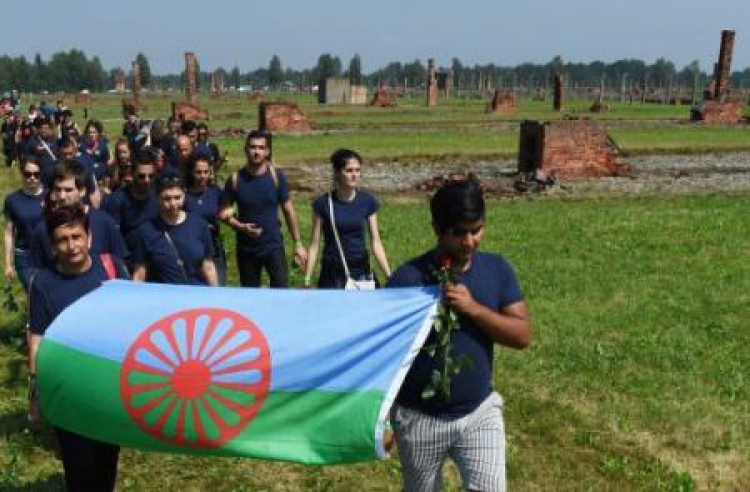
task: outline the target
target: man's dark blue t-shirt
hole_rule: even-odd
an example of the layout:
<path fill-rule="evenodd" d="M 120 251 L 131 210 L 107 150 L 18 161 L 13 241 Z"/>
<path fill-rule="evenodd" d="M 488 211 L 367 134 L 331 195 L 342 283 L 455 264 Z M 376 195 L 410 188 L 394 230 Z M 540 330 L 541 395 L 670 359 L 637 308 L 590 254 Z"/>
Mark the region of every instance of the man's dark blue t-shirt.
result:
<path fill-rule="evenodd" d="M 132 194 L 130 190 L 126 187 L 117 190 L 108 196 L 102 208 L 112 217 L 119 228 L 129 247 L 134 247 L 135 241 L 133 237 L 135 231 L 144 223 L 158 216 L 158 204 L 155 196 L 152 192 L 143 200 L 135 198 Z"/>
<path fill-rule="evenodd" d="M 358 190 L 352 202 L 345 202 L 338 199 L 334 192 L 333 197 L 333 207 L 337 231 L 347 260 L 360 260 L 367 256 L 367 248 L 365 238 L 365 228 L 369 217 L 378 211 L 380 205 L 373 196 L 362 190 Z M 316 199 L 313 203 L 313 210 L 322 220 L 324 239 L 323 257 L 337 261 L 340 257 L 331 225 L 331 221 L 328 192 Z"/>
<path fill-rule="evenodd" d="M 434 358 L 424 351 L 419 352 L 401 388 L 396 401 L 403 406 L 415 409 L 430 415 L 452 417 L 466 415 L 478 407 L 492 391 L 493 361 L 493 340 L 461 314 L 459 318 L 460 329 L 453 334 L 451 343 L 456 357 L 466 355 L 473 361 L 470 367 L 464 367 L 459 374 L 453 376 L 451 382 L 451 401 L 445 401 L 438 396 L 424 400 L 421 395 L 430 382 L 433 371 L 443 369 L 442 359 L 438 355 Z M 522 300 L 523 296 L 512 268 L 502 257 L 477 251 L 473 256 L 469 270 L 459 275 L 458 281 L 466 286 L 475 300 L 486 307 L 496 311 Z M 398 268 L 388 280 L 387 287 L 405 287 L 434 285 L 438 283 L 434 274 L 439 269 L 435 251 L 430 251 L 410 261 Z M 435 343 L 435 334 L 433 330 L 424 345 Z"/>
<path fill-rule="evenodd" d="M 210 185 L 200 193 L 193 193 L 188 191 L 185 196 L 185 202 L 184 207 L 185 211 L 195 213 L 201 216 L 205 220 L 215 226 L 217 223 L 217 216 L 220 209 L 223 191 L 217 185 Z"/>
<path fill-rule="evenodd" d="M 225 188 L 225 200 L 230 203 L 237 203 L 238 221 L 245 223 L 254 223 L 264 230 L 259 238 L 251 238 L 244 234 L 237 233 L 237 251 L 254 256 L 262 256 L 283 249 L 283 242 L 280 224 L 278 216 L 279 207 L 290 199 L 290 193 L 288 184 L 285 174 L 279 170 L 275 170 L 279 184 L 275 183 L 270 170 L 259 176 L 254 176 L 244 168 L 237 173 L 236 187 L 231 175 L 227 180 Z"/>
<path fill-rule="evenodd" d="M 182 223 L 175 225 L 168 225 L 159 216 L 145 223 L 136 232 L 137 241 L 133 254 L 133 264 L 138 265 L 145 265 L 148 273 L 148 280 L 159 283 L 205 285 L 207 284 L 202 273 L 203 260 L 213 258 L 214 252 L 207 222 L 198 215 L 187 213 L 186 218 Z M 170 242 L 165 233 L 169 234 Z"/>
<path fill-rule="evenodd" d="M 3 211 L 5 218 L 13 223 L 14 227 L 14 247 L 18 249 L 26 250 L 30 247 L 30 243 L 33 232 L 36 227 L 42 220 L 42 210 L 45 193 L 41 192 L 35 195 L 28 194 L 22 190 L 18 190 L 5 196 Z"/>
<path fill-rule="evenodd" d="M 128 250 L 122 237 L 115 223 L 109 215 L 99 210 L 89 207 L 87 213 L 89 220 L 91 243 L 90 253 L 94 256 L 107 252 L 120 258 L 127 258 Z M 56 262 L 51 241 L 47 232 L 46 224 L 43 220 L 36 227 L 32 235 L 30 248 L 31 254 L 31 265 L 37 268 L 54 268 Z"/>
<path fill-rule="evenodd" d="M 29 295 L 29 321 L 30 331 L 35 334 L 42 335 L 58 315 L 68 306 L 86 294 L 93 291 L 109 278 L 100 255 L 92 255 L 92 266 L 88 271 L 78 275 L 63 274 L 55 268 L 45 268 L 37 271 L 31 283 Z M 128 279 L 129 277 L 120 259 L 111 255 L 116 271 L 116 278 Z"/>

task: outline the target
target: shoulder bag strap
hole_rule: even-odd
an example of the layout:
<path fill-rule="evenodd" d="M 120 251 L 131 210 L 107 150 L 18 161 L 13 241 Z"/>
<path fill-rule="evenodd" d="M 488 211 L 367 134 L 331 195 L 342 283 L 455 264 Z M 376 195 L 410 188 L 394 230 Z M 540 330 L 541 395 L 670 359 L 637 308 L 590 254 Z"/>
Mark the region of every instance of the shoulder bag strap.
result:
<path fill-rule="evenodd" d="M 328 199 L 329 211 L 331 222 L 331 226 L 342 263 L 347 280 L 350 278 L 350 274 L 343 250 L 337 230 L 337 225 L 336 227 L 333 205 L 332 192 L 328 192 Z"/>
<path fill-rule="evenodd" d="M 179 266 L 185 281 L 189 280 L 186 272 L 184 263 L 179 252 L 170 235 L 167 231 L 164 231 L 164 236 L 167 241 L 173 250 L 175 254 L 177 261 L 178 266 Z"/>
<path fill-rule="evenodd" d="M 104 267 L 108 280 L 115 279 L 117 278 L 117 273 L 115 265 L 111 254 L 107 253 L 100 254 L 100 258 Z"/>

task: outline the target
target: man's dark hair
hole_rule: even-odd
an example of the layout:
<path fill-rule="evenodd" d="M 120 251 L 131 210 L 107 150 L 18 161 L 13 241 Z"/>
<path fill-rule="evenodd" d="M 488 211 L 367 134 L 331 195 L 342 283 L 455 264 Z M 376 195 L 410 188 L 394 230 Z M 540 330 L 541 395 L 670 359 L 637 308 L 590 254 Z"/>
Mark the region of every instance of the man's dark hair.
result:
<path fill-rule="evenodd" d="M 248 133 L 245 142 L 245 148 L 247 148 L 251 140 L 258 139 L 264 139 L 268 148 L 269 152 L 269 160 L 272 155 L 272 134 L 264 130 L 253 130 Z"/>
<path fill-rule="evenodd" d="M 206 124 L 207 123 L 201 122 L 196 125 L 196 127 L 200 132 L 200 130 L 204 130 L 208 131 L 208 125 Z"/>
<path fill-rule="evenodd" d="M 191 132 L 197 128 L 196 122 L 192 120 L 186 120 L 181 123 L 181 133 L 183 134 L 187 134 Z"/>
<path fill-rule="evenodd" d="M 86 188 L 86 171 L 83 165 L 79 162 L 75 160 L 66 160 L 56 165 L 54 169 L 52 182 L 55 183 L 58 181 L 66 179 L 74 178 L 76 188 L 81 190 Z"/>
<path fill-rule="evenodd" d="M 473 179 L 455 181 L 442 186 L 431 199 L 430 208 L 433 223 L 438 232 L 442 234 L 462 222 L 473 222 L 485 218 L 485 204 L 482 190 L 478 182 Z"/>
<path fill-rule="evenodd" d="M 156 178 L 155 185 L 156 193 L 161 194 L 165 190 L 175 188 L 185 189 L 184 182 L 180 175 L 174 172 L 166 172 L 161 174 Z"/>
<path fill-rule="evenodd" d="M 48 210 L 45 216 L 45 225 L 48 236 L 52 241 L 54 231 L 61 226 L 69 226 L 77 224 L 81 225 L 87 233 L 90 231 L 89 218 L 82 204 L 73 204 L 71 205 L 65 205 L 53 208 Z"/>
<path fill-rule="evenodd" d="M 344 148 L 340 148 L 333 153 L 330 158 L 331 163 L 335 172 L 338 172 L 342 170 L 350 159 L 356 159 L 361 165 L 362 161 L 361 156 L 355 151 L 348 149 Z"/>
<path fill-rule="evenodd" d="M 135 157 L 135 165 L 156 165 L 158 159 L 156 149 L 152 147 L 144 147 L 138 151 Z"/>
<path fill-rule="evenodd" d="M 33 124 L 35 128 L 39 129 L 40 128 L 44 125 L 51 126 L 49 127 L 53 126 L 53 124 L 48 118 L 41 116 L 35 119 Z"/>

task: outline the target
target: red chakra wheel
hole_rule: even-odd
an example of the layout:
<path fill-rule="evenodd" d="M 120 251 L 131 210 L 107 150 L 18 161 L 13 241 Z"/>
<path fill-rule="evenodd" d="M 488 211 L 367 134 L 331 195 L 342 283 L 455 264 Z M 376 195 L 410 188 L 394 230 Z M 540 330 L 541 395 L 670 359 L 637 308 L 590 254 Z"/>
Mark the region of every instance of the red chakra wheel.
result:
<path fill-rule="evenodd" d="M 145 432 L 160 440 L 177 445 L 205 448 L 221 446 L 241 432 L 255 416 L 265 400 L 270 384 L 270 354 L 264 335 L 253 322 L 233 311 L 205 308 L 181 311 L 159 320 L 143 331 L 129 349 L 122 365 L 120 380 L 121 398 L 128 413 Z"/>

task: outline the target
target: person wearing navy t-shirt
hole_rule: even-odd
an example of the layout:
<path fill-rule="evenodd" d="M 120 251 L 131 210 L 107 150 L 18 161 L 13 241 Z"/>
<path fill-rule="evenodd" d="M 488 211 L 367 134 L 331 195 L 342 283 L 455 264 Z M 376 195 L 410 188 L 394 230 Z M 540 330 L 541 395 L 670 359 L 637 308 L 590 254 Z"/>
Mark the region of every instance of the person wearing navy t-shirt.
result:
<path fill-rule="evenodd" d="M 78 161 L 65 161 L 57 166 L 55 170 L 52 187 L 48 195 L 48 203 L 44 205 L 50 211 L 56 207 L 66 205 L 83 204 L 83 200 L 86 194 L 85 181 L 85 172 Z M 114 221 L 106 213 L 84 204 L 90 226 L 91 243 L 91 252 L 96 255 L 104 253 L 109 253 L 125 259 L 128 255 L 128 251 L 124 241 Z M 32 234 L 30 245 L 30 264 L 36 268 L 50 268 L 55 264 L 54 249 L 46 230 L 46 225 L 41 221 L 36 227 Z"/>
<path fill-rule="evenodd" d="M 94 171 L 94 164 L 90 157 L 81 153 L 78 149 L 78 144 L 74 136 L 69 136 L 60 143 L 58 164 L 67 161 L 75 161 L 79 163 L 85 171 L 86 176 L 85 180 L 86 192 L 85 202 L 92 205 L 97 209 L 101 206 L 102 196 Z M 54 178 L 54 167 L 50 173 L 45 184 L 48 188 L 52 188 L 52 182 Z"/>
<path fill-rule="evenodd" d="M 216 267 L 220 285 L 226 285 L 227 275 L 225 252 L 220 232 L 220 225 L 218 217 L 221 205 L 222 195 L 222 190 L 212 182 L 213 167 L 208 156 L 194 153 L 187 161 L 186 177 L 187 191 L 185 198 L 185 211 L 199 215 L 208 223 L 214 250 L 214 263 Z"/>
<path fill-rule="evenodd" d="M 438 244 L 435 248 L 399 267 L 388 280 L 387 288 L 435 285 L 439 283 L 436 272 L 449 267 L 454 280 L 442 285 L 442 302 L 457 314 L 459 327 L 449 341 L 453 359 L 468 358 L 471 362 L 451 377 L 449 397 L 438 391 L 425 391 L 433 381 L 433 373 L 443 369 L 444 351 L 439 348 L 431 354 L 423 349 L 416 357 L 397 396 L 391 417 L 401 463 L 405 490 L 431 491 L 440 489 L 443 462 L 450 457 L 457 463 L 465 490 L 505 490 L 505 440 L 501 396 L 492 389 L 494 344 L 520 349 L 528 347 L 532 336 L 531 324 L 524 299 L 512 268 L 501 256 L 478 251 L 485 229 L 485 205 L 480 186 L 472 180 L 448 184 L 439 189 L 431 200 L 431 213 Z M 436 345 L 437 337 L 433 330 L 424 346 Z"/>
<path fill-rule="evenodd" d="M 31 275 L 30 244 L 34 229 L 42 220 L 42 212 L 45 193 L 41 180 L 41 167 L 34 157 L 27 157 L 22 162 L 20 168 L 24 183 L 20 189 L 7 195 L 4 200 L 3 212 L 5 219 L 5 232 L 4 236 L 5 256 L 5 279 L 10 282 L 17 276 L 26 292 L 28 289 L 28 283 Z"/>
<path fill-rule="evenodd" d="M 109 278 L 129 278 L 120 260 L 114 256 L 92 256 L 88 247 L 90 239 L 87 215 L 80 204 L 70 206 L 61 206 L 51 211 L 46 223 L 50 241 L 53 245 L 56 261 L 53 267 L 40 270 L 35 274 L 31 283 L 29 297 L 29 418 L 35 424 L 41 422 L 38 406 L 38 397 L 36 385 L 36 359 L 39 347 L 46 330 L 63 310 L 77 300 L 97 288 Z M 54 427 L 61 453 L 67 490 L 109 491 L 114 489 L 119 451 L 118 446 L 94 440 L 61 428 Z"/>
<path fill-rule="evenodd" d="M 233 173 L 227 180 L 220 218 L 236 232 L 237 262 L 241 285 L 247 287 L 260 287 L 263 269 L 268 273 L 271 287 L 286 287 L 288 283 L 288 269 L 278 214 L 281 207 L 290 235 L 294 242 L 294 262 L 303 268 L 308 255 L 301 241 L 297 219 L 285 174 L 273 166 L 271 160 L 271 134 L 258 130 L 249 133 L 245 141 L 246 164 L 239 172 Z M 237 203 L 236 216 L 233 206 Z"/>
<path fill-rule="evenodd" d="M 110 154 L 108 141 L 104 133 L 104 128 L 101 122 L 95 119 L 91 119 L 87 123 L 84 129 L 84 137 L 80 145 L 80 152 L 91 160 L 92 170 L 98 183 L 101 183 L 105 178 L 110 158 Z"/>
<path fill-rule="evenodd" d="M 156 188 L 159 206 L 159 215 L 141 226 L 136 233 L 137 241 L 133 256 L 133 278 L 137 281 L 151 281 L 161 283 L 203 285 L 218 286 L 218 278 L 213 259 L 214 253 L 208 225 L 205 220 L 196 214 L 189 213 L 184 211 L 185 191 L 181 177 L 172 173 L 166 173 L 159 176 L 156 181 Z"/>
<path fill-rule="evenodd" d="M 155 149 L 148 147 L 137 151 L 132 182 L 109 195 L 104 204 L 104 209 L 115 221 L 129 249 L 134 249 L 136 243 L 135 232 L 140 226 L 158 215 L 158 206 L 153 187 L 153 183 L 157 173 L 156 156 Z"/>
<path fill-rule="evenodd" d="M 365 227 L 369 233 L 373 254 L 380 268 L 386 278 L 391 274 L 385 250 L 380 237 L 377 219 L 378 201 L 371 195 L 360 188 L 362 159 L 358 153 L 348 149 L 339 149 L 331 155 L 334 179 L 334 189 L 314 200 L 313 205 L 312 235 L 308 255 L 305 278 L 305 285 L 309 287 L 320 247 L 321 229 L 324 237 L 321 271 L 317 287 L 326 288 L 344 288 L 347 282 L 346 271 L 354 281 L 373 278 L 365 236 Z M 342 249 L 340 252 L 334 231 L 334 226 Z M 346 264 L 346 270 L 342 264 L 342 251 Z M 333 222 L 330 208 L 333 208 Z"/>

